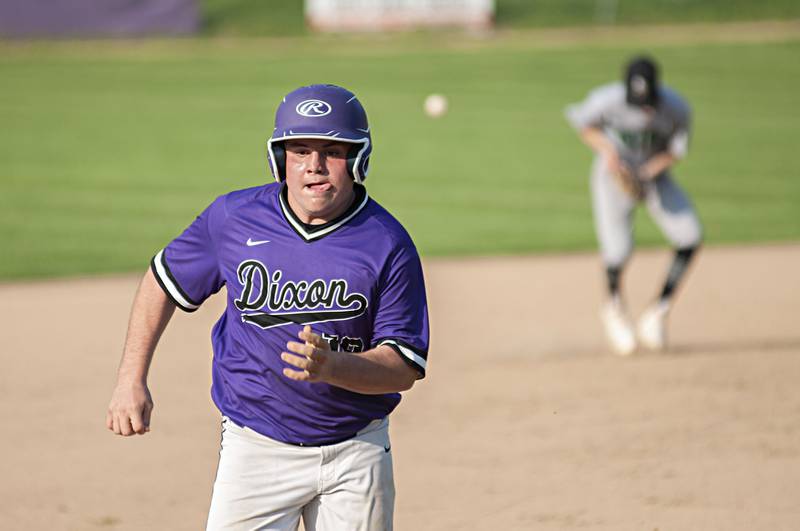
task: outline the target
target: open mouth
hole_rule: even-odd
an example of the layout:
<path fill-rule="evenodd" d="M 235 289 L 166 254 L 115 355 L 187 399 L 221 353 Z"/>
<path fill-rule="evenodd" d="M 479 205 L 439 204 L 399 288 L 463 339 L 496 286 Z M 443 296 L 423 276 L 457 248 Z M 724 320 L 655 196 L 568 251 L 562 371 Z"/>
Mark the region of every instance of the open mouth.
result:
<path fill-rule="evenodd" d="M 318 182 L 316 183 L 310 183 L 305 185 L 305 188 L 313 192 L 319 193 L 329 191 L 332 185 L 328 182 Z"/>

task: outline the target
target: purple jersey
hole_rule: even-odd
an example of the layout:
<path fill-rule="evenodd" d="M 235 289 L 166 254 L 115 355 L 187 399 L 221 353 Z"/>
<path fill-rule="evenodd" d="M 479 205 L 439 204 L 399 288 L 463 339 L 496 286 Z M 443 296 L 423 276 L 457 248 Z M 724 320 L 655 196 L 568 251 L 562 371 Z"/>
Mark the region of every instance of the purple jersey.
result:
<path fill-rule="evenodd" d="M 312 226 L 303 224 L 288 207 L 285 188 L 276 183 L 221 195 L 178 237 L 152 259 L 152 270 L 165 292 L 184 311 L 193 311 L 209 296 L 227 285 L 227 308 L 213 329 L 212 397 L 219 410 L 236 422 L 268 437 L 291 444 L 321 445 L 348 439 L 373 420 L 387 416 L 400 401 L 400 394 L 364 395 L 323 383 L 297 382 L 282 375 L 283 368 L 292 367 L 279 358 L 288 340 L 295 340 L 305 323 L 329 341 L 333 350 L 356 352 L 387 344 L 424 378 L 428 345 L 428 318 L 423 276 L 418 254 L 406 230 L 384 209 L 368 196 L 363 186 L 355 185 L 356 199 L 347 211 L 328 224 Z"/>

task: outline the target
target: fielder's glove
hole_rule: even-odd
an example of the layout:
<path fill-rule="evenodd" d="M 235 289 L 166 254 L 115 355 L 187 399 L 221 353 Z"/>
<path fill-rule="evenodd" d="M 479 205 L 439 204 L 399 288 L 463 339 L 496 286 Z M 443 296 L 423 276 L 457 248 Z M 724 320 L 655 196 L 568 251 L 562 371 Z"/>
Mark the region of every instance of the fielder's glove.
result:
<path fill-rule="evenodd" d="M 615 175 L 616 180 L 623 190 L 624 192 L 637 201 L 643 201 L 645 194 L 644 184 L 638 176 L 636 171 L 630 168 L 631 167 L 621 161 L 619 165 L 619 170 Z"/>

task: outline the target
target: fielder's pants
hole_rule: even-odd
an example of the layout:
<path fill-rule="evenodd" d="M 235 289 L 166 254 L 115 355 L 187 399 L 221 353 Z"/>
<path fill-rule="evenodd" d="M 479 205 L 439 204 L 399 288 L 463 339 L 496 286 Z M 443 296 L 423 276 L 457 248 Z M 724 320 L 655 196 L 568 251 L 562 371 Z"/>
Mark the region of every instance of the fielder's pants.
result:
<path fill-rule="evenodd" d="M 213 491 L 207 526 L 207 531 L 228 530 L 297 530 L 301 515 L 306 531 L 377 530 L 391 530 L 395 494 L 387 419 L 374 421 L 352 439 L 333 445 L 317 447 L 302 447 L 282 443 L 265 437 L 224 417 L 219 465 Z"/>
<path fill-rule="evenodd" d="M 591 185 L 595 228 L 603 260 L 606 266 L 621 267 L 627 262 L 633 247 L 633 232 L 634 214 L 637 204 L 635 200 L 625 194 L 613 176 L 607 172 L 604 160 L 595 161 L 591 178 Z M 645 196 L 644 203 L 651 217 L 671 244 L 678 249 L 698 246 L 702 239 L 702 227 L 692 204 L 684 191 L 673 179 L 670 173 L 666 172 L 653 181 L 645 184 Z"/>

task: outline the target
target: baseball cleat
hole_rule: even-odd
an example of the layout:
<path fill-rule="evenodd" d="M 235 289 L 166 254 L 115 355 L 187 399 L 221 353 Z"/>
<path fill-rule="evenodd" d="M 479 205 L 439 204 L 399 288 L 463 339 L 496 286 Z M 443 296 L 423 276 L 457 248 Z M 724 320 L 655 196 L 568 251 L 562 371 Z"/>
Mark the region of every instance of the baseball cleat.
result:
<path fill-rule="evenodd" d="M 611 301 L 604 306 L 601 312 L 601 318 L 605 327 L 606 335 L 611 347 L 618 355 L 625 356 L 632 354 L 636 348 L 636 339 L 633 327 L 623 307 L 619 302 Z"/>
<path fill-rule="evenodd" d="M 640 318 L 638 324 L 638 337 L 643 346 L 652 350 L 664 350 L 666 343 L 666 320 L 668 309 L 660 304 L 655 304 L 647 309 Z"/>

